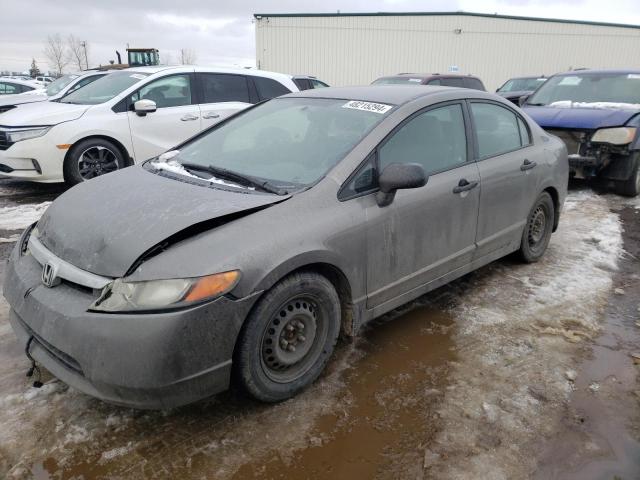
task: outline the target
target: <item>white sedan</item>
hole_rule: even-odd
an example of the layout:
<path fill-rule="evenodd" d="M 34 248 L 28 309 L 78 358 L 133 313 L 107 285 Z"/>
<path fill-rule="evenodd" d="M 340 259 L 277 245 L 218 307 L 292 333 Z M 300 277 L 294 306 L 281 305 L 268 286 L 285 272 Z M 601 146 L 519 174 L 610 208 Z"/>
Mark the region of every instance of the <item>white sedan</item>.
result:
<path fill-rule="evenodd" d="M 9 95 L 19 94 L 31 91 L 42 88 L 42 85 L 35 81 L 29 80 L 24 80 L 13 78 L 4 77 L 0 77 L 0 96 Z"/>
<path fill-rule="evenodd" d="M 255 70 L 210 68 L 189 66 L 161 67 L 132 68 L 113 72 L 78 90 L 70 93 L 55 102 L 30 103 L 0 114 L 0 175 L 39 182 L 63 182 L 75 184 L 156 156 L 231 115 L 263 100 L 300 90 L 289 75 Z"/>

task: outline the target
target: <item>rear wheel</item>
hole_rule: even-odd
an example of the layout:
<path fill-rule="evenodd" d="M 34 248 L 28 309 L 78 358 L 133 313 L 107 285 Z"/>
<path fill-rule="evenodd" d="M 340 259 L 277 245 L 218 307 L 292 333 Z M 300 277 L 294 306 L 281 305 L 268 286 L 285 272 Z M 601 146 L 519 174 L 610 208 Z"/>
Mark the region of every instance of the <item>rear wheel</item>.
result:
<path fill-rule="evenodd" d="M 625 196 L 634 197 L 640 194 L 640 155 L 636 154 L 629 157 L 630 161 L 634 162 L 634 163 L 630 177 L 626 180 L 616 182 L 615 191 L 619 194 Z"/>
<path fill-rule="evenodd" d="M 125 163 L 124 158 L 119 148 L 112 142 L 104 139 L 94 138 L 90 138 L 77 143 L 73 146 L 65 160 L 63 169 L 65 182 L 70 185 L 74 185 L 90 179 L 125 167 Z"/>
<path fill-rule="evenodd" d="M 332 284 L 323 276 L 310 272 L 291 274 L 279 282 L 260 300 L 244 324 L 234 356 L 234 374 L 239 385 L 253 397 L 266 402 L 278 402 L 293 396 L 308 386 L 320 375 L 331 355 L 338 337 L 340 324 L 340 300 Z"/>
<path fill-rule="evenodd" d="M 553 228 L 555 210 L 552 198 L 547 192 L 543 192 L 538 198 L 528 216 L 527 220 L 521 241 L 520 254 L 525 262 L 530 263 L 538 261 L 544 254 L 549 243 Z"/>

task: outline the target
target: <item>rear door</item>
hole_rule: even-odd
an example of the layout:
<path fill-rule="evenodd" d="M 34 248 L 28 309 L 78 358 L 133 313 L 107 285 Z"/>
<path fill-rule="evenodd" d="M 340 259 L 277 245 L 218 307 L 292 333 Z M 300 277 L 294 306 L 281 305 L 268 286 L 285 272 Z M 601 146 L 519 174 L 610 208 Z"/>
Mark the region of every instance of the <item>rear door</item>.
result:
<path fill-rule="evenodd" d="M 501 104 L 488 101 L 475 101 L 469 101 L 474 128 L 478 166 L 482 184 L 477 238 L 478 258 L 504 248 L 515 248 L 519 243 L 528 214 L 537 196 L 540 182 L 538 164 L 544 163 L 543 153 L 533 146 L 530 132 L 525 122 L 517 112 Z"/>
<path fill-rule="evenodd" d="M 196 74 L 199 83 L 201 96 L 200 103 L 200 109 L 202 113 L 202 129 L 205 129 L 217 123 L 227 117 L 255 103 L 255 99 L 251 98 L 249 81 L 246 75 L 198 72 Z"/>
<path fill-rule="evenodd" d="M 420 188 L 398 191 L 393 202 L 388 206 L 380 208 L 373 200 L 366 209 L 367 225 L 367 250 L 368 254 L 367 273 L 368 307 L 385 309 L 387 302 L 407 301 L 414 297 L 415 290 L 469 263 L 474 253 L 480 193 L 479 176 L 476 163 L 472 159 L 468 138 L 470 132 L 463 102 L 450 102 L 431 107 L 415 114 L 398 127 L 377 149 L 377 164 L 376 171 L 380 172 L 391 163 L 419 163 L 429 177 L 426 185 Z"/>
<path fill-rule="evenodd" d="M 200 131 L 200 109 L 194 102 L 192 72 L 165 76 L 147 83 L 130 96 L 129 103 L 131 109 L 127 112 L 136 162 L 139 162 L 155 156 L 175 146 Z M 144 116 L 137 115 L 133 110 L 133 104 L 139 99 L 150 99 L 156 103 L 157 110 Z"/>

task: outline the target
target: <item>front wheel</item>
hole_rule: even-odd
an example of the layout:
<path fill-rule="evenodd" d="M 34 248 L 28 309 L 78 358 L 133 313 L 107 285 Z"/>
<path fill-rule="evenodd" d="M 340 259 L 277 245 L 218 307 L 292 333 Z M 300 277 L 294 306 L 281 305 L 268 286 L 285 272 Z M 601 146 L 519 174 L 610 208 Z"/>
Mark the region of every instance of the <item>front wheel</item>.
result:
<path fill-rule="evenodd" d="M 256 399 L 267 402 L 277 402 L 292 397 L 311 384 L 320 374 L 331 356 L 339 334 L 341 312 L 339 298 L 333 285 L 323 276 L 310 272 L 303 272 L 290 275 L 279 282 L 260 299 L 244 324 L 234 354 L 234 376 L 240 387 Z"/>
<path fill-rule="evenodd" d="M 537 199 L 527 218 L 527 220 L 521 241 L 520 254 L 524 261 L 528 263 L 532 263 L 538 261 L 544 254 L 547 248 L 552 233 L 554 220 L 555 210 L 553 201 L 551 197 L 547 192 L 543 192 Z"/>
<path fill-rule="evenodd" d="M 124 158 L 119 148 L 112 142 L 106 139 L 94 138 L 90 138 L 79 142 L 72 147 L 64 163 L 63 171 L 65 182 L 70 185 L 74 185 L 90 179 L 125 167 L 125 163 Z"/>

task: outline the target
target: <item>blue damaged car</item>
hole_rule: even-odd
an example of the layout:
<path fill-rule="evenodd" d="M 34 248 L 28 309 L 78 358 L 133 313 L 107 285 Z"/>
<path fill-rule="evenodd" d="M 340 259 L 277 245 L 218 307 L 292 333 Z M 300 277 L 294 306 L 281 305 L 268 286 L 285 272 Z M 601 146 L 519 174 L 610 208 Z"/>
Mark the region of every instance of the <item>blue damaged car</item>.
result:
<path fill-rule="evenodd" d="M 626 196 L 637 196 L 640 191 L 640 70 L 580 70 L 553 75 L 530 96 L 521 98 L 520 105 L 544 130 L 562 139 L 567 146 L 570 175 L 577 178 L 600 178 L 612 183 L 616 192 Z"/>

